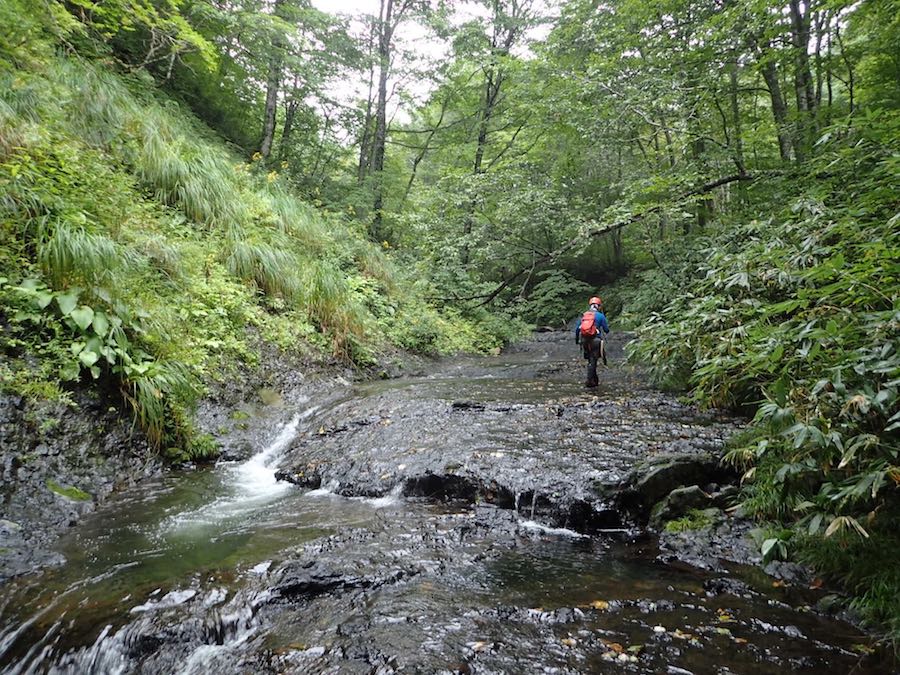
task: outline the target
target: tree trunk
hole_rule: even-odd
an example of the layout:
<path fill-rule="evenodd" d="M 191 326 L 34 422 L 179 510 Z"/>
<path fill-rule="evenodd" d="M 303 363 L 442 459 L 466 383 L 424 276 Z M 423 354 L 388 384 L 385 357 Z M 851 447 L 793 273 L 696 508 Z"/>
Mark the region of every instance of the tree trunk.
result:
<path fill-rule="evenodd" d="M 783 162 L 790 162 L 792 146 L 789 130 L 787 105 L 782 92 L 775 62 L 767 61 L 761 67 L 761 72 L 770 94 L 771 106 L 777 132 L 780 155 Z"/>
<path fill-rule="evenodd" d="M 374 20 L 370 27 L 368 51 L 369 59 L 369 79 L 365 113 L 360 146 L 357 177 L 358 184 L 362 184 L 369 172 L 371 165 L 371 132 L 375 63 L 373 52 L 376 27 Z"/>
<path fill-rule="evenodd" d="M 815 96 L 813 79 L 811 73 L 808 53 L 810 37 L 810 14 L 808 4 L 805 9 L 802 0 L 790 0 L 789 4 L 791 21 L 791 37 L 794 59 L 794 84 L 798 118 L 795 151 L 795 155 L 798 161 L 802 161 L 811 149 L 813 136 L 815 132 Z"/>
<path fill-rule="evenodd" d="M 451 96 L 449 94 L 442 99 L 440 112 L 436 124 L 429 130 L 425 141 L 414 160 L 410 175 L 404 193 L 402 203 L 406 203 L 416 177 L 418 167 L 430 148 L 431 143 L 442 124 L 448 107 L 450 103 Z"/>
<path fill-rule="evenodd" d="M 299 103 L 295 100 L 290 100 L 286 105 L 284 122 L 279 147 L 279 160 L 285 161 L 290 144 L 290 140 L 292 133 L 296 112 L 299 107 Z"/>
<path fill-rule="evenodd" d="M 271 151 L 275 132 L 278 95 L 279 91 L 283 61 L 283 52 L 284 44 L 282 39 L 275 39 L 272 46 L 273 50 L 269 62 L 263 124 L 263 133 L 259 152 L 264 160 L 269 158 Z M 275 0 L 273 13 L 280 17 L 285 0 Z"/>
<path fill-rule="evenodd" d="M 382 212 L 384 196 L 383 175 L 387 126 L 386 112 L 387 96 L 387 83 L 390 66 L 390 45 L 393 31 L 392 18 L 394 0 L 381 0 L 381 5 L 379 18 L 380 24 L 378 49 L 379 65 L 378 93 L 372 154 L 372 172 L 375 177 L 374 213 L 372 228 L 372 236 L 376 241 L 382 238 L 383 216 Z"/>
<path fill-rule="evenodd" d="M 849 100 L 849 109 L 851 116 L 855 110 L 854 93 L 854 73 L 853 66 L 850 60 L 847 56 L 840 30 L 840 21 L 836 21 L 835 29 L 836 29 L 835 35 L 841 52 L 842 59 L 844 62 L 848 72 L 847 84 Z"/>
<path fill-rule="evenodd" d="M 731 137 L 733 157 L 738 172 L 742 173 L 746 172 L 744 157 L 743 142 L 742 120 L 740 110 L 738 90 L 739 90 L 739 66 L 736 53 L 734 58 L 729 65 L 729 74 L 731 117 L 732 132 Z M 745 203 L 747 199 L 747 194 L 744 184 L 739 181 L 737 190 L 739 202 Z"/>

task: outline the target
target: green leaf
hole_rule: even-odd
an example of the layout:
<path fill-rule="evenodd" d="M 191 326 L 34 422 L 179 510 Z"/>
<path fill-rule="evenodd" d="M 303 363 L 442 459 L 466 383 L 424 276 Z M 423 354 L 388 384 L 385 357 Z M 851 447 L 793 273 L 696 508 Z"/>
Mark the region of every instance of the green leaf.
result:
<path fill-rule="evenodd" d="M 78 355 L 80 362 L 85 366 L 89 368 L 95 365 L 98 360 L 99 360 L 100 356 L 98 353 L 92 351 L 86 350 L 82 350 Z"/>
<path fill-rule="evenodd" d="M 79 363 L 75 361 L 72 361 L 62 366 L 59 372 L 60 379 L 64 381 L 71 381 L 79 379 L 80 369 Z"/>
<path fill-rule="evenodd" d="M 813 535 L 817 534 L 821 526 L 823 518 L 823 513 L 816 513 L 812 518 L 808 526 L 808 534 Z"/>
<path fill-rule="evenodd" d="M 38 291 L 37 295 L 35 300 L 38 306 L 42 309 L 46 308 L 52 301 L 54 297 L 53 293 L 49 291 Z"/>
<path fill-rule="evenodd" d="M 94 317 L 94 312 L 90 307 L 83 305 L 77 309 L 71 311 L 70 316 L 77 325 L 84 331 L 91 325 Z"/>
<path fill-rule="evenodd" d="M 92 323 L 94 330 L 98 336 L 105 337 L 109 329 L 109 321 L 105 313 L 101 311 L 96 311 L 94 315 Z"/>
<path fill-rule="evenodd" d="M 80 341 L 75 341 L 70 345 L 70 349 L 73 355 L 77 356 L 85 347 L 85 343 Z"/>
<path fill-rule="evenodd" d="M 761 547 L 761 551 L 763 558 L 767 560 L 770 556 L 775 550 L 775 548 L 780 541 L 776 538 L 769 538 L 764 541 Z"/>
<path fill-rule="evenodd" d="M 70 292 L 56 296 L 56 301 L 64 317 L 68 315 L 76 308 L 79 293 L 76 291 L 70 291 Z"/>

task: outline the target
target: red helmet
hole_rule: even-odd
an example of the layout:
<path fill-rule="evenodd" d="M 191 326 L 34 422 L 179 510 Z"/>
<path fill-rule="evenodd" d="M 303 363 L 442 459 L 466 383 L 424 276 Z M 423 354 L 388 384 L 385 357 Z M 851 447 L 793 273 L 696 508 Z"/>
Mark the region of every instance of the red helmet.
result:
<path fill-rule="evenodd" d="M 599 306 L 603 304 L 602 303 L 601 298 L 597 296 L 592 296 L 589 301 L 589 305 L 595 305 L 595 304 Z"/>

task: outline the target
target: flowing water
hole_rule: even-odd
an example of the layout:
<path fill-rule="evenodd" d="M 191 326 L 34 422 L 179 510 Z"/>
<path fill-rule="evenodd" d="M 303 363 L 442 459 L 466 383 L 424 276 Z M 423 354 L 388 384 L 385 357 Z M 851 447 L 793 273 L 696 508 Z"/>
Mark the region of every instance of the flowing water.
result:
<path fill-rule="evenodd" d="M 859 658 L 854 646 L 867 640 L 854 628 L 811 611 L 818 593 L 799 586 L 777 587 L 756 569 L 727 564 L 711 571 L 662 562 L 655 541 L 624 522 L 579 528 L 552 508 L 569 493 L 585 494 L 599 480 L 615 481 L 640 454 L 664 444 L 720 447 L 734 422 L 715 416 L 701 416 L 651 390 L 628 369 L 611 368 L 599 393 L 584 393 L 577 384 L 580 365 L 562 336 L 552 336 L 499 358 L 454 360 L 421 377 L 363 385 L 323 400 L 298 399 L 254 421 L 256 453 L 248 459 L 201 470 L 174 472 L 117 496 L 59 542 L 67 565 L 7 583 L 0 591 L 0 664 L 4 673 L 461 672 L 824 672 L 878 672 Z M 441 488 L 431 477 L 451 471 L 512 491 L 511 504 L 490 503 L 493 492 L 463 499 L 465 490 Z M 317 483 L 305 488 L 275 479 L 276 468 L 316 465 Z M 579 435 L 595 438 L 587 449 L 577 447 Z"/>

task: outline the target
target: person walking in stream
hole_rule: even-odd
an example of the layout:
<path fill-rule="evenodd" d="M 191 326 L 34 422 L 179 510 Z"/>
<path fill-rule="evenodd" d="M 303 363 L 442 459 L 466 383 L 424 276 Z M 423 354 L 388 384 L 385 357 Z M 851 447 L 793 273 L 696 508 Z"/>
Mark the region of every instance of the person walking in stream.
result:
<path fill-rule="evenodd" d="M 603 340 L 605 335 L 609 333 L 609 327 L 607 319 L 601 309 L 602 303 L 600 297 L 594 296 L 589 299 L 589 310 L 583 314 L 581 320 L 576 324 L 575 337 L 576 344 L 581 344 L 584 357 L 588 362 L 585 386 L 591 388 L 597 387 L 599 383 L 597 371 L 598 361 L 601 357 L 606 366 L 606 358 Z"/>

